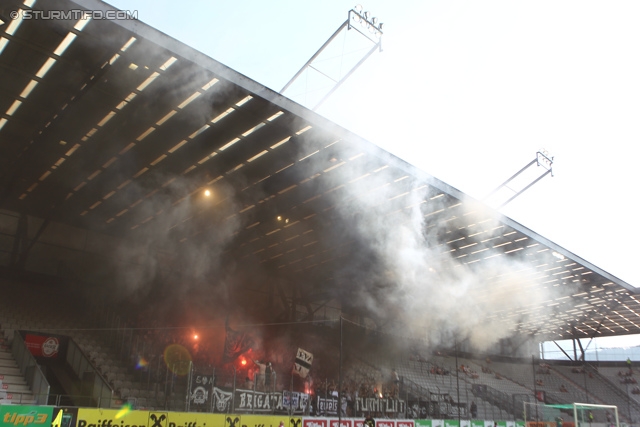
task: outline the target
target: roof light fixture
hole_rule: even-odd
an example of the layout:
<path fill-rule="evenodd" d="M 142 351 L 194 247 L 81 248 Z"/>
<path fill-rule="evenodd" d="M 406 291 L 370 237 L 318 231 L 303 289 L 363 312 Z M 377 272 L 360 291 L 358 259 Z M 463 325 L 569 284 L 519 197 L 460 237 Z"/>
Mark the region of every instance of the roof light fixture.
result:
<path fill-rule="evenodd" d="M 84 14 L 82 18 L 74 25 L 74 29 L 81 32 L 91 19 L 88 15 Z"/>
<path fill-rule="evenodd" d="M 63 40 L 54 51 L 54 55 L 59 56 L 61 56 L 68 47 L 75 39 L 78 36 L 74 33 L 68 33 Z"/>
<path fill-rule="evenodd" d="M 5 47 L 8 43 L 8 39 L 4 38 L 0 38 L 0 54 L 1 54 Z"/>
<path fill-rule="evenodd" d="M 120 51 L 125 52 L 136 40 L 136 38 L 135 37 L 132 37 L 121 47 Z"/>
<path fill-rule="evenodd" d="M 32 91 L 38 83 L 36 80 L 31 80 L 27 85 L 20 95 L 21 98 L 27 98 Z"/>
<path fill-rule="evenodd" d="M 8 35 L 14 35 L 14 34 L 17 30 L 21 24 L 24 18 L 24 17 L 23 13 L 16 11 L 15 16 L 17 17 L 11 21 L 5 31 Z"/>
<path fill-rule="evenodd" d="M 234 138 L 234 139 L 230 141 L 226 144 L 218 149 L 220 150 L 218 151 L 223 151 L 225 150 L 240 140 L 239 138 Z"/>
<path fill-rule="evenodd" d="M 36 74 L 36 77 L 42 78 L 47 74 L 51 67 L 55 64 L 56 60 L 53 58 L 48 58 Z"/>
<path fill-rule="evenodd" d="M 244 98 L 236 103 L 235 105 L 238 107 L 242 106 L 243 105 L 247 102 L 253 98 L 251 97 L 253 96 L 249 95 Z"/>
<path fill-rule="evenodd" d="M 138 91 L 142 91 L 157 78 L 160 74 L 157 72 L 153 72 L 149 77 L 136 88 Z"/>
<path fill-rule="evenodd" d="M 212 87 L 214 85 L 219 81 L 217 78 L 213 78 L 212 80 L 203 86 L 202 87 L 201 89 L 205 91 Z"/>
<path fill-rule="evenodd" d="M 178 60 L 174 57 L 171 57 L 163 64 L 159 67 L 160 70 L 165 71 Z"/>
<path fill-rule="evenodd" d="M 225 111 L 211 120 L 211 123 L 216 123 L 234 111 L 236 111 L 232 108 L 230 108 Z"/>
<path fill-rule="evenodd" d="M 182 109 L 188 105 L 190 103 L 201 95 L 201 93 L 197 91 L 194 93 L 186 99 L 176 108 L 181 109 Z"/>
<path fill-rule="evenodd" d="M 11 106 L 10 106 L 6 112 L 7 115 L 12 116 L 22 103 L 21 101 L 17 100 L 15 100 Z"/>

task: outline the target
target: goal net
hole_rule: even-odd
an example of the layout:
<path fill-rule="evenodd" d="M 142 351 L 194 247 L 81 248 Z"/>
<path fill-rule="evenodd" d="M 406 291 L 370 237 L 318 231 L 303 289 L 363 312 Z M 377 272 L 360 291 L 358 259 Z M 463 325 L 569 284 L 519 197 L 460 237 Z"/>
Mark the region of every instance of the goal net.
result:
<path fill-rule="evenodd" d="M 524 406 L 523 414 L 524 418 L 527 422 L 536 422 L 541 423 L 536 427 L 567 427 L 573 425 L 576 427 L 620 427 L 618 416 L 618 408 L 614 405 L 606 405 L 579 403 L 557 404 L 545 404 L 537 402 L 523 402 Z"/>

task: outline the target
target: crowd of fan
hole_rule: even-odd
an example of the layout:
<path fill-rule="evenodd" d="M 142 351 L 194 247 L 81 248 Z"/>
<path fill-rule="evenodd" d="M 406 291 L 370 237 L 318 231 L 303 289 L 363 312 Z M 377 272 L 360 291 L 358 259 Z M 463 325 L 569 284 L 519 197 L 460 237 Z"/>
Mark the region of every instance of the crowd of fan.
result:
<path fill-rule="evenodd" d="M 625 384 L 637 384 L 637 380 L 634 378 L 633 373 L 632 371 L 624 372 L 619 371 L 618 374 L 619 379 L 620 377 L 620 383 Z"/>
<path fill-rule="evenodd" d="M 540 363 L 536 371 L 536 374 L 548 375 L 551 374 L 550 369 L 550 365 L 549 365 L 545 363 Z"/>
<path fill-rule="evenodd" d="M 342 389 L 343 405 L 342 409 L 344 416 L 355 416 L 356 412 L 356 407 L 355 403 L 358 398 L 380 398 L 395 399 L 399 398 L 401 380 L 396 371 L 392 370 L 388 378 L 386 380 L 381 372 L 375 369 L 367 370 L 360 368 L 356 368 L 348 371 L 342 384 Z M 326 380 L 314 381 L 313 393 L 316 397 L 332 399 L 337 399 L 339 395 L 338 391 L 339 387 L 335 380 Z"/>
<path fill-rule="evenodd" d="M 161 381 L 166 378 L 164 365 L 160 363 L 164 350 L 172 344 L 178 344 L 189 349 L 195 366 L 213 366 L 212 351 L 205 340 L 195 342 L 181 329 L 173 330 L 163 328 L 155 321 L 141 313 L 135 325 L 145 325 L 144 329 L 137 329 L 135 344 L 130 351 L 131 365 L 139 367 L 141 358 L 151 363 L 144 369 L 151 381 Z M 345 413 L 351 416 L 355 414 L 355 403 L 358 398 L 399 398 L 401 381 L 395 369 L 386 377 L 378 368 L 354 368 L 347 371 L 342 384 L 342 395 L 346 402 Z M 267 375 L 258 368 L 260 362 L 253 361 L 246 369 L 244 383 L 238 377 L 238 382 L 227 381 L 217 382 L 221 386 L 232 386 L 233 382 L 239 387 L 264 391 L 280 389 L 275 384 L 275 367 L 269 363 L 270 371 L 268 375 L 271 380 L 266 380 Z M 304 382 L 304 391 L 321 398 L 337 398 L 339 387 L 334 379 L 313 379 L 309 376 Z M 419 353 L 410 355 L 410 360 L 427 364 L 430 375 L 451 375 L 449 370 L 423 358 Z M 622 384 L 638 384 L 630 367 L 628 371 L 619 371 L 618 376 Z M 469 366 L 462 364 L 457 368 L 459 372 L 472 379 L 478 379 L 480 375 Z M 547 363 L 540 363 L 536 370 L 536 374 L 546 375 L 551 374 L 550 367 Z M 482 374 L 494 374 L 496 379 L 502 379 L 501 375 L 485 365 L 481 365 Z M 586 373 L 583 367 L 574 367 L 571 372 L 580 374 Z M 635 386 L 630 392 L 634 394 L 640 394 L 640 387 Z M 544 386 L 543 379 L 536 379 L 536 386 Z M 560 385 L 560 392 L 569 392 L 564 385 Z M 490 366 L 491 360 L 487 358 L 486 363 Z M 218 371 L 217 376 L 221 374 L 225 377 L 222 371 Z"/>
<path fill-rule="evenodd" d="M 459 371 L 463 373 L 467 376 L 472 379 L 478 379 L 479 377 L 478 373 L 470 368 L 469 366 L 465 366 L 463 363 L 462 365 L 460 365 Z"/>

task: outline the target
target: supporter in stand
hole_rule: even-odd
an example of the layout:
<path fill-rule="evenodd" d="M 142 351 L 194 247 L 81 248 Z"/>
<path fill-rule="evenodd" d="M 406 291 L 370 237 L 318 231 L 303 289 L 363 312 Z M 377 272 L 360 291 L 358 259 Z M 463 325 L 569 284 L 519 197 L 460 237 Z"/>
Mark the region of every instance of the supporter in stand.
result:
<path fill-rule="evenodd" d="M 265 390 L 268 391 L 272 391 L 271 389 L 272 377 L 274 372 L 273 369 L 271 362 L 268 362 L 265 369 L 265 377 L 264 375 L 265 381 Z"/>
<path fill-rule="evenodd" d="M 364 421 L 364 426 L 367 427 L 375 427 L 375 421 L 373 417 L 372 417 L 370 413 L 367 413 L 366 417 Z"/>
<path fill-rule="evenodd" d="M 249 377 L 246 377 L 245 380 L 244 385 L 244 389 L 249 390 L 253 390 L 254 386 L 254 384 Z"/>
<path fill-rule="evenodd" d="M 400 379 L 398 374 L 395 368 L 391 370 L 391 388 L 390 397 L 395 398 L 399 395 L 399 391 Z"/>
<path fill-rule="evenodd" d="M 257 365 L 258 369 L 258 373 L 256 381 L 256 389 L 260 391 L 264 391 L 265 387 L 265 377 L 266 369 L 267 365 L 263 362 L 258 360 L 253 360 L 254 364 Z"/>

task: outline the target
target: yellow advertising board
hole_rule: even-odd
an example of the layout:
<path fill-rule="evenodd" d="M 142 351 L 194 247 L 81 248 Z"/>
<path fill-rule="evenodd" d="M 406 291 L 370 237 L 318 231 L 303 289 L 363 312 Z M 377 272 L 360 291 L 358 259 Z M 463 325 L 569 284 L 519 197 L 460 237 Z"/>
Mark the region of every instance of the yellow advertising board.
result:
<path fill-rule="evenodd" d="M 181 412 L 173 412 L 151 411 L 149 413 L 150 421 L 148 427 L 224 427 L 226 415 L 222 414 L 201 413 L 193 412 L 189 413 Z"/>
<path fill-rule="evenodd" d="M 81 409 L 78 410 L 78 422 L 77 427 L 241 427 L 238 422 L 230 424 L 225 418 L 235 418 L 238 416 L 231 416 L 223 414 L 173 412 L 163 411 L 125 411 L 110 409 Z"/>
<path fill-rule="evenodd" d="M 79 408 L 76 427 L 279 427 L 281 422 L 287 427 L 302 427 L 302 417 L 290 417 L 286 415 L 249 415 L 200 413 L 194 412 L 144 411 L 109 409 L 87 409 Z"/>
<path fill-rule="evenodd" d="M 236 427 L 279 427 L 280 422 L 283 422 L 286 427 L 289 427 L 288 420 L 289 422 L 289 417 L 286 415 L 281 415 L 277 416 L 271 415 L 242 415 L 240 424 Z M 225 427 L 229 427 L 228 425 Z"/>
<path fill-rule="evenodd" d="M 148 427 L 154 424 L 149 424 L 149 412 L 145 411 L 129 411 L 114 409 L 98 409 L 78 408 L 78 416 L 77 427 Z"/>

